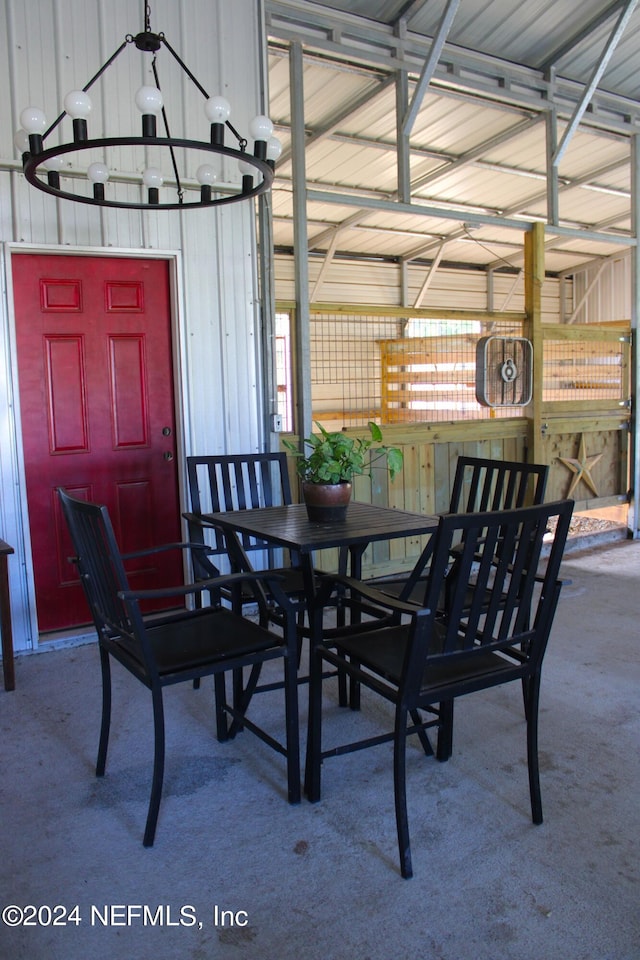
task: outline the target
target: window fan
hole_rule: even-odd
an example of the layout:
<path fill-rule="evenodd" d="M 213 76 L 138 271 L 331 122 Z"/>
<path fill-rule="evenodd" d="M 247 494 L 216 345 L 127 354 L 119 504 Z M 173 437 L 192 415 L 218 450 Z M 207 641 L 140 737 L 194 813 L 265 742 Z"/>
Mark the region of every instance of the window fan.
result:
<path fill-rule="evenodd" d="M 530 403 L 532 387 L 532 346 L 530 341 L 524 338 L 514 338 L 494 336 L 481 337 L 476 346 L 476 399 L 482 405 L 492 407 L 524 406 Z"/>

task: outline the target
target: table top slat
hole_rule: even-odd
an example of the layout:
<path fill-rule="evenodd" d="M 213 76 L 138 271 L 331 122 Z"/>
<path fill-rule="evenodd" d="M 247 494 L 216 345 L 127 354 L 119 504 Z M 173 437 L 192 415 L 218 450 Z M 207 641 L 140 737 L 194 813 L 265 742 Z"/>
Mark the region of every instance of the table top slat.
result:
<path fill-rule="evenodd" d="M 327 523 L 309 521 L 304 504 L 223 512 L 203 515 L 205 519 L 223 529 L 253 536 L 304 553 L 327 548 L 348 546 L 382 540 L 432 533 L 437 526 L 439 517 L 433 515 L 419 514 L 354 501 L 349 504 L 346 520 Z"/>

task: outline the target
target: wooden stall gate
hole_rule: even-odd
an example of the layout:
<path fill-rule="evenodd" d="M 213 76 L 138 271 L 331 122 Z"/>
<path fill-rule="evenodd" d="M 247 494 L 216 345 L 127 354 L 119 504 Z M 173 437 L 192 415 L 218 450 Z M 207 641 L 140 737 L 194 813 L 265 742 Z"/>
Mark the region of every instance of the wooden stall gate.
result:
<path fill-rule="evenodd" d="M 403 448 L 404 471 L 391 483 L 384 468 L 374 467 L 372 478 L 356 478 L 355 498 L 428 514 L 447 510 L 457 456 L 465 455 L 549 463 L 551 469 L 546 498 L 574 497 L 577 511 L 621 505 L 628 503 L 630 394 L 630 323 L 626 321 L 590 325 L 530 324 L 527 314 L 447 311 L 447 333 L 428 337 L 388 336 L 402 330 L 399 313 L 437 324 L 435 311 L 325 305 L 311 305 L 311 385 L 313 417 L 327 427 L 357 435 L 370 418 L 382 424 L 385 443 Z M 532 337 L 537 353 L 533 401 L 526 407 L 487 408 L 475 399 L 476 345 L 480 337 L 488 335 Z M 372 546 L 364 556 L 364 574 L 371 576 L 411 569 L 424 544 L 421 537 Z M 338 558 L 332 554 L 319 560 L 324 569 L 334 569 Z M 298 487 L 292 472 L 293 490 Z"/>

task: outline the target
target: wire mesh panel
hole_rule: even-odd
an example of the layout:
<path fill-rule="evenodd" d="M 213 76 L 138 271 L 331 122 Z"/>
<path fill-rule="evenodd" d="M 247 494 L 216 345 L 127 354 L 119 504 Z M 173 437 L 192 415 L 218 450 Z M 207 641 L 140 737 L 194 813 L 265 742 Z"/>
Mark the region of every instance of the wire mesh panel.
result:
<path fill-rule="evenodd" d="M 424 423 L 521 417 L 526 415 L 527 407 L 500 403 L 487 407 L 476 400 L 478 369 L 477 345 L 482 338 L 511 340 L 524 337 L 524 321 L 513 317 L 468 319 L 417 317 L 406 318 L 361 310 L 347 311 L 311 311 L 310 323 L 311 386 L 313 417 L 329 428 L 358 427 L 372 419 L 384 423 Z M 546 405 L 558 402 L 588 407 L 617 405 L 628 397 L 629 367 L 628 324 L 618 323 L 586 329 L 586 325 L 543 325 L 543 401 Z"/>
<path fill-rule="evenodd" d="M 378 419 L 382 423 L 446 421 L 522 415 L 522 409 L 507 406 L 490 410 L 478 403 L 475 394 L 476 366 L 476 346 L 480 337 L 488 332 L 511 336 L 522 336 L 522 324 L 510 322 L 500 323 L 477 320 L 409 320 L 373 315 L 323 314 L 311 315 L 311 347 L 312 397 L 314 417 L 335 427 L 360 425 L 370 419 Z"/>
<path fill-rule="evenodd" d="M 381 417 L 381 360 L 378 342 L 380 337 L 394 336 L 398 329 L 398 319 L 376 316 L 312 314 L 310 336 L 313 417 L 333 426 L 356 426 Z"/>
<path fill-rule="evenodd" d="M 628 344 L 622 339 L 618 337 L 609 341 L 577 339 L 571 340 L 558 340 L 544 339 L 544 373 L 543 402 L 566 401 L 624 401 L 628 395 L 628 367 L 627 362 Z M 581 335 L 583 330 L 577 329 Z"/>

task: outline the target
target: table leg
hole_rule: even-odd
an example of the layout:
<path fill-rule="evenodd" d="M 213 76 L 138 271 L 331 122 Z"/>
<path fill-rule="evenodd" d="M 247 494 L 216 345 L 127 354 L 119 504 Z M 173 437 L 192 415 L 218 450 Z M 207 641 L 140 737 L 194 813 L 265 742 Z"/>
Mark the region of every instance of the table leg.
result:
<path fill-rule="evenodd" d="M 362 558 L 368 544 L 356 544 L 349 547 L 350 559 L 350 577 L 360 580 L 362 573 Z M 360 684 L 353 676 L 350 679 L 349 702 L 350 708 L 355 711 L 360 710 Z M 351 614 L 353 623 L 358 623 L 360 619 L 357 609 L 353 609 Z"/>
<path fill-rule="evenodd" d="M 4 686 L 6 691 L 11 691 L 15 689 L 14 657 L 11 620 L 7 554 L 3 552 L 0 556 L 0 623 L 3 665 Z"/>

